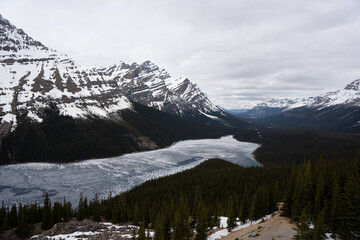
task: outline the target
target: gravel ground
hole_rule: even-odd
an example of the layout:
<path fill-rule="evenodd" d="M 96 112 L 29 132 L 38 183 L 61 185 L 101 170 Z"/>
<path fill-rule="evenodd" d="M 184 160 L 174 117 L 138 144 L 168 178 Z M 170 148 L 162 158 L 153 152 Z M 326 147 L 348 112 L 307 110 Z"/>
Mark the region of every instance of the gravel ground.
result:
<path fill-rule="evenodd" d="M 296 232 L 297 231 L 293 229 L 297 227 L 294 223 L 290 223 L 289 219 L 285 217 L 281 217 L 279 212 L 264 222 L 252 225 L 246 228 L 235 231 L 230 234 L 226 236 L 221 238 L 221 240 L 234 240 L 238 238 L 240 240 L 250 239 L 255 240 L 287 240 L 292 239 Z"/>

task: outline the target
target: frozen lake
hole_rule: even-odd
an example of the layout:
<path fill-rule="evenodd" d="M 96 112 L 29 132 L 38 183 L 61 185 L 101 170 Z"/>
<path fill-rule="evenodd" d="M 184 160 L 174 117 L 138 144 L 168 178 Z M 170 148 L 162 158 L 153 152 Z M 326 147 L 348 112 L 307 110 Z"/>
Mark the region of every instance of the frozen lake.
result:
<path fill-rule="evenodd" d="M 237 141 L 231 135 L 217 139 L 188 140 L 179 142 L 167 148 L 152 151 L 133 153 L 110 158 L 87 160 L 75 163 L 63 164 L 32 163 L 4 166 L 0 166 L 0 200 L 4 200 L 7 205 L 16 202 L 30 203 L 36 201 L 43 201 L 43 197 L 46 191 L 53 201 L 58 200 L 62 201 L 64 194 L 69 201 L 77 206 L 80 191 L 91 200 L 97 192 L 101 196 L 105 196 L 111 191 L 113 195 L 133 187 L 150 179 L 175 173 L 193 167 L 210 158 L 221 158 L 242 166 L 256 166 L 258 165 L 251 156 L 252 152 L 260 146 L 257 144 Z"/>

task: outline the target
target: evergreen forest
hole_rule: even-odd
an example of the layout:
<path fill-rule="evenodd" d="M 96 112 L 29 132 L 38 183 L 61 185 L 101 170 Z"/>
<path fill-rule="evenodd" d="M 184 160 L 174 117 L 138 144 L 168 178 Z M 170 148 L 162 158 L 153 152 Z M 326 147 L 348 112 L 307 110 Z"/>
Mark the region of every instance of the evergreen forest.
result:
<path fill-rule="evenodd" d="M 360 234 L 360 154 L 352 161 L 328 161 L 322 157 L 317 161 L 305 161 L 301 164 L 291 166 L 287 165 L 244 168 L 220 159 L 211 159 L 206 161 L 194 168 L 172 175 L 148 181 L 128 191 L 116 196 L 109 195 L 106 199 L 99 199 L 97 193 L 91 201 L 81 195 L 78 206 L 73 206 L 64 198 L 63 202 L 56 202 L 52 204 L 46 193 L 43 204 L 35 203 L 29 206 L 20 204 L 8 208 L 3 204 L 0 210 L 0 218 L 1 232 L 16 227 L 16 233 L 22 237 L 26 237 L 35 223 L 42 222 L 42 229 L 50 229 L 55 223 L 77 217 L 78 221 L 87 218 L 97 221 L 107 220 L 116 223 L 124 223 L 128 222 L 148 228 L 154 229 L 155 233 L 154 239 L 206 239 L 209 229 L 219 225 L 219 216 L 227 216 L 229 231 L 237 225 L 237 219 L 242 222 L 257 220 L 278 210 L 278 203 L 283 201 L 282 214 L 297 223 L 298 231 L 294 239 L 325 239 L 325 233 L 329 232 L 343 239 L 357 239 Z M 140 234 L 139 239 L 144 235 Z"/>

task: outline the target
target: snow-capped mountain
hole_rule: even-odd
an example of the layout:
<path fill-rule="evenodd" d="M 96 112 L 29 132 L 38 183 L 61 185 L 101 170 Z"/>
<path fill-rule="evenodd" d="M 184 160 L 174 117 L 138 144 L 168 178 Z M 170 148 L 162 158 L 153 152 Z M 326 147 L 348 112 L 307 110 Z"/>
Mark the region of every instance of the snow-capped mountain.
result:
<path fill-rule="evenodd" d="M 360 78 L 347 85 L 343 89 L 325 93 L 315 97 L 291 99 L 274 99 L 257 105 L 243 114 L 236 115 L 241 118 L 254 119 L 264 118 L 261 120 L 256 120 L 257 122 L 261 122 L 268 125 L 281 127 L 290 126 L 298 127 L 303 126 L 313 126 L 325 129 L 333 129 L 341 131 L 356 132 L 360 133 Z"/>
<path fill-rule="evenodd" d="M 196 84 L 191 83 L 189 79 L 183 77 L 177 78 L 172 78 L 166 70 L 159 67 L 150 61 L 147 61 L 141 64 L 134 63 L 130 65 L 123 62 L 113 65 L 107 68 L 92 69 L 99 74 L 104 82 L 112 82 L 117 85 L 121 92 L 123 94 L 132 101 L 155 108 L 159 110 L 185 118 L 193 117 L 199 115 L 214 117 L 218 115 L 226 116 L 218 107 L 211 103 L 204 93 L 200 90 Z"/>
<path fill-rule="evenodd" d="M 109 67 L 88 69 L 81 66 L 68 56 L 60 53 L 31 38 L 22 30 L 17 28 L 0 15 L 0 164 L 28 162 L 68 162 L 85 159 L 107 157 L 135 151 L 149 150 L 170 145 L 176 141 L 200 138 L 217 138 L 231 131 L 223 125 L 242 126 L 248 127 L 249 123 L 228 115 L 213 104 L 201 90 L 187 78 L 173 78 L 163 69 L 148 61 L 141 64 L 119 62 Z"/>
<path fill-rule="evenodd" d="M 306 99 L 304 101 L 293 104 L 287 107 L 288 110 L 296 108 L 305 106 L 311 108 L 317 108 L 319 109 L 339 105 L 347 106 L 348 107 L 355 106 L 360 107 L 360 79 L 357 79 L 350 83 L 351 84 L 346 85 L 344 89 L 334 91 L 319 95 L 319 96 Z"/>
<path fill-rule="evenodd" d="M 149 61 L 139 64 L 135 63 L 131 64 L 120 62 L 109 67 L 88 69 L 82 67 L 76 63 L 69 57 L 45 46 L 40 42 L 33 39 L 22 30 L 17 28 L 0 15 L 0 132 L 4 133 L 16 127 L 17 116 L 26 115 L 35 121 L 41 122 L 49 106 L 55 106 L 61 115 L 66 115 L 76 118 L 86 118 L 95 116 L 100 118 L 119 119 L 117 112 L 124 109 L 132 109 L 131 100 L 186 119 L 195 119 L 200 116 L 208 121 L 220 120 L 227 115 L 212 103 L 200 89 L 186 78 L 173 78 L 164 70 Z"/>
<path fill-rule="evenodd" d="M 350 106 L 360 106 L 360 79 L 357 79 L 350 83 L 351 84 L 346 85 L 344 89 L 325 93 L 320 95 L 316 97 L 302 98 L 288 99 L 290 98 L 274 99 L 270 99 L 252 106 L 252 107 L 247 110 L 253 110 L 259 108 L 275 108 L 282 109 L 282 111 L 287 111 L 301 107 L 316 108 L 320 109 L 322 108 L 339 105 Z"/>

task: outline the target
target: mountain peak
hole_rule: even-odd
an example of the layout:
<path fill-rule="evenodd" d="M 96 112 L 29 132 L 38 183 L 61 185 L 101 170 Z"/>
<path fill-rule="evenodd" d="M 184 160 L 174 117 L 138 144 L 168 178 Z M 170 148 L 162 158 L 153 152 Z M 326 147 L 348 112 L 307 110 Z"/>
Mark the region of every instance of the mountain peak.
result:
<path fill-rule="evenodd" d="M 159 67 L 155 64 L 152 62 L 148 60 L 144 62 L 141 65 L 142 68 L 146 71 L 150 72 L 154 71 L 159 70 Z"/>
<path fill-rule="evenodd" d="M 355 80 L 349 84 L 345 87 L 345 90 L 353 90 L 357 91 L 360 90 L 360 79 L 356 79 L 358 80 Z"/>
<path fill-rule="evenodd" d="M 17 28 L 6 19 L 4 18 L 0 15 L 0 51 L 13 52 L 17 52 L 23 49 L 28 50 L 50 50 L 40 42 L 35 40 L 29 36 L 21 29 Z"/>

